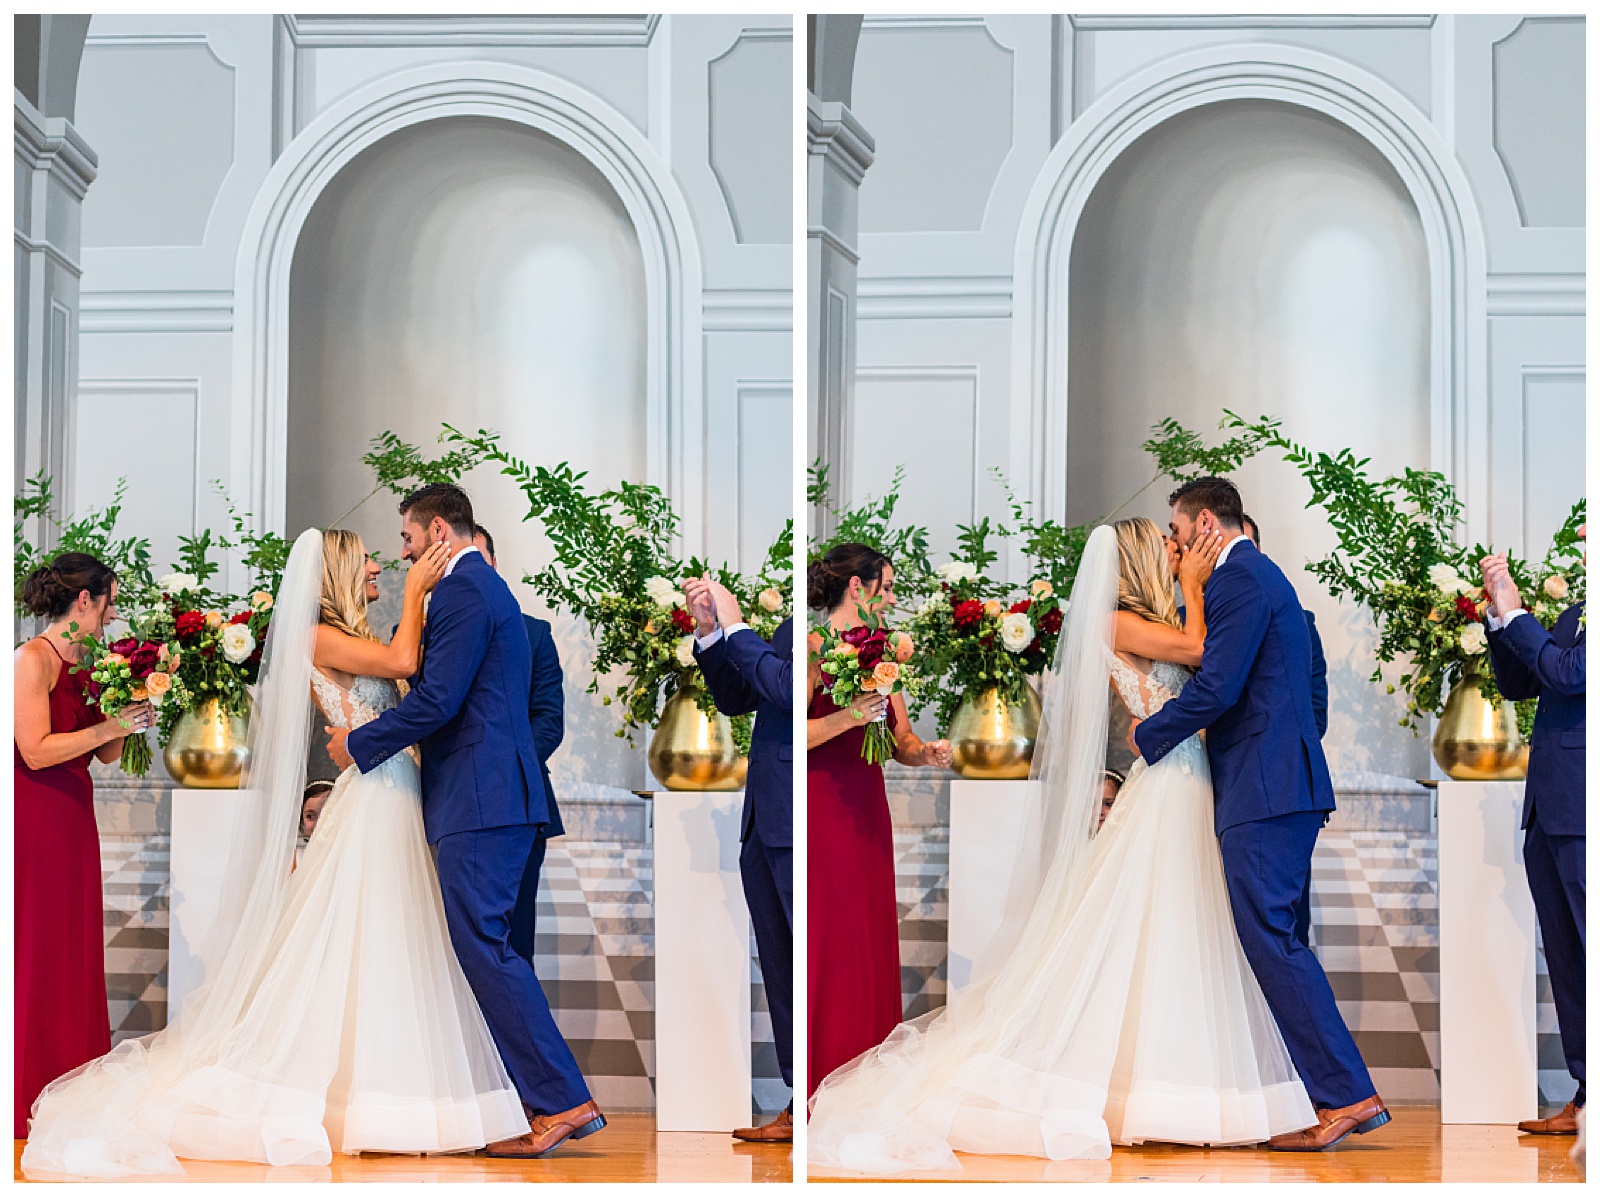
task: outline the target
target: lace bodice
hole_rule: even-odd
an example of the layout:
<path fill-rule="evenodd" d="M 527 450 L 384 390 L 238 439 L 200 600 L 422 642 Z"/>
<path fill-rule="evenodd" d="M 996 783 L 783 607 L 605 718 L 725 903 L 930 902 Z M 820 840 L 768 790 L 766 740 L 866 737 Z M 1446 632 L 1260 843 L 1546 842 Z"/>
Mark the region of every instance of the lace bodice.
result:
<path fill-rule="evenodd" d="M 355 729 L 375 719 L 382 713 L 399 703 L 398 684 L 392 680 L 363 676 L 356 677 L 352 686 L 347 691 L 313 666 L 311 677 L 313 693 L 318 705 L 332 724 L 341 729 Z"/>
<path fill-rule="evenodd" d="M 1150 673 L 1145 675 L 1115 655 L 1110 655 L 1109 660 L 1111 678 L 1132 717 L 1139 720 L 1146 720 L 1178 695 L 1191 676 L 1191 672 L 1183 666 L 1166 662 L 1155 662 Z"/>

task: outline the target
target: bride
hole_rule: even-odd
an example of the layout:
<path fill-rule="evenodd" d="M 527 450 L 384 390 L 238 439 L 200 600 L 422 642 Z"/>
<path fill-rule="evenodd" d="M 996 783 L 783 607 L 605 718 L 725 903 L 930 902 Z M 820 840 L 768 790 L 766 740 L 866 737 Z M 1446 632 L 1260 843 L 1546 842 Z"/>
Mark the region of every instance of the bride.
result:
<path fill-rule="evenodd" d="M 1199 661 L 1205 633 L 1201 588 L 1221 548 L 1219 538 L 1184 554 L 1178 568 L 1189 610 L 1180 623 L 1171 581 L 1177 551 L 1149 519 L 1133 518 L 1095 529 L 1087 543 L 1044 708 L 1045 723 L 1034 761 L 1035 786 L 1000 935 L 968 986 L 953 993 L 945 1009 L 899 1026 L 885 1042 L 827 1076 L 811 1099 L 808 1144 L 812 1163 L 868 1172 L 959 1167 L 953 1152 L 1106 1159 L 1112 1143 L 1252 1144 L 1317 1121 L 1235 932 L 1213 822 L 1207 753 L 1196 735 L 1152 767 L 1137 761 L 1103 827 L 1096 833 L 1108 722 L 1109 680 L 1132 716 L 1145 719 L 1178 693 Z"/>
<path fill-rule="evenodd" d="M 377 568 L 352 532 L 306 530 L 294 544 L 273 611 L 248 739 L 250 752 L 218 915 L 202 950 L 209 974 L 166 1030 L 128 1042 L 47 1086 L 36 1103 L 21 1166 L 27 1175 L 115 1176 L 182 1173 L 177 1157 L 290 1165 L 328 1165 L 333 1151 L 460 1152 L 529 1131 L 528 1121 L 449 942 L 438 882 L 422 831 L 418 769 L 409 755 L 397 755 L 366 776 L 348 768 L 337 781 L 298 866 L 292 869 L 314 702 L 336 727 L 358 727 L 398 702 L 397 684 L 417 668 L 425 596 L 441 577 L 448 553 L 440 543 L 407 573 L 402 619 L 390 645 L 380 644 L 367 626 L 366 605 L 377 597 Z"/>

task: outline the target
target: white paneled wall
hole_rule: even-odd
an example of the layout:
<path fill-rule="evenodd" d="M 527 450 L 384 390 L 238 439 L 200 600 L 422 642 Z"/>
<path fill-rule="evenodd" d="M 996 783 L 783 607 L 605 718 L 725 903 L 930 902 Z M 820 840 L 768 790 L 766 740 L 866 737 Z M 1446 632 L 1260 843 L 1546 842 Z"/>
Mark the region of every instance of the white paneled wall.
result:
<path fill-rule="evenodd" d="M 1045 511 L 1084 521 L 1135 491 L 1152 470 L 1139 445 L 1160 415 L 1212 433 L 1223 406 L 1278 415 L 1291 436 L 1325 449 L 1350 445 L 1384 471 L 1409 463 L 1450 471 L 1468 506 L 1468 534 L 1536 557 L 1584 484 L 1584 19 L 1576 16 L 1109 16 L 867 17 L 855 59 L 852 110 L 876 142 L 876 160 L 860 186 L 858 366 L 845 478 L 851 500 L 882 490 L 898 461 L 907 464 L 906 514 L 933 527 L 935 549 L 950 549 L 956 522 L 1005 512 L 987 473 L 997 467 Z M 1248 507 L 1263 521 L 1269 551 L 1288 566 L 1329 642 L 1334 719 L 1328 742 L 1334 768 L 1420 776 L 1430 769 L 1425 745 L 1395 734 L 1399 704 L 1366 681 L 1370 622 L 1323 595 L 1299 565 L 1329 548 L 1296 473 L 1265 459 L 1239 472 Z M 1169 79 L 1167 108 L 1152 104 L 1125 138 L 1097 140 Z M 1059 222 L 1044 216 L 1073 178 L 1099 181 Z M 1152 489 L 1131 510 L 1162 518 L 1165 500 Z"/>
<path fill-rule="evenodd" d="M 214 478 L 242 503 L 265 497 L 268 519 L 295 527 L 332 521 L 371 486 L 358 457 L 382 428 L 423 440 L 443 421 L 495 428 L 519 457 L 588 469 L 595 486 L 650 477 L 670 488 L 688 517 L 684 550 L 752 568 L 791 514 L 792 21 L 784 16 L 180 16 L 94 16 L 81 68 L 76 124 L 102 164 L 85 203 L 81 397 L 68 419 L 67 478 L 77 505 L 105 499 L 128 429 L 158 430 L 167 452 L 161 477 L 130 482 L 128 521 L 154 531 L 158 559 L 169 555 L 178 537 L 225 521 Z M 399 129 L 325 178 L 271 168 L 303 161 L 303 148 L 352 103 L 425 76 L 440 114 L 456 69 L 484 96 L 524 76 L 552 81 L 545 114 L 574 113 L 567 136 L 457 108 Z M 571 778 L 635 788 L 644 784 L 642 755 L 611 738 L 611 716 L 584 692 L 588 648 L 582 632 L 566 621 L 557 627 L 569 681 L 569 741 L 554 769 Z M 549 558 L 509 485 L 482 471 L 468 482 L 516 577 Z M 393 554 L 392 502 L 375 497 L 349 523 Z M 605 147 L 627 149 L 650 195 L 622 203 Z M 274 215 L 302 201 L 270 189 L 305 187 L 316 202 L 303 229 Z M 243 246 L 247 229 L 284 232 L 287 247 Z M 284 400 L 274 409 L 260 364 L 282 367 Z M 293 280 L 272 280 L 264 264 L 294 262 Z M 262 312 L 288 295 L 284 320 L 263 325 Z"/>

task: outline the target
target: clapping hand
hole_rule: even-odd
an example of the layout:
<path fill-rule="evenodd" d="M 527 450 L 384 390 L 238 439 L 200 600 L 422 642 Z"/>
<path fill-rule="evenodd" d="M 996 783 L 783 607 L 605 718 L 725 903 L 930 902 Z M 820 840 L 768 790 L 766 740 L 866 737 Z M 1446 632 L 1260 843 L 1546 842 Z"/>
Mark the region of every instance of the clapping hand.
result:
<path fill-rule="evenodd" d="M 1489 597 L 1491 610 L 1498 619 L 1506 614 L 1523 607 L 1518 589 L 1510 574 L 1506 554 L 1495 554 L 1484 557 L 1480 564 L 1485 594 Z"/>
<path fill-rule="evenodd" d="M 704 639 L 716 628 L 718 615 L 713 582 L 706 576 L 692 577 L 683 581 L 683 588 L 689 613 L 695 622 L 697 636 Z"/>

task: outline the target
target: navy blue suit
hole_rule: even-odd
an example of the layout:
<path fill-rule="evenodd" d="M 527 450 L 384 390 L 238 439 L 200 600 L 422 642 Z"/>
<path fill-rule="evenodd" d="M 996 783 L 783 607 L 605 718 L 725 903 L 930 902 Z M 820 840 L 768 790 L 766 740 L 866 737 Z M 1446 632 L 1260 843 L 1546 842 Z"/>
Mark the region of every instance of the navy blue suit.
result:
<path fill-rule="evenodd" d="M 401 704 L 348 735 L 346 750 L 364 773 L 415 743 L 422 753 L 422 812 L 427 838 L 437 849 L 437 867 L 446 919 L 456 953 L 509 1074 L 525 1104 L 536 1114 L 565 1112 L 589 1099 L 590 1093 L 556 1024 L 529 960 L 518 954 L 511 944 L 512 916 L 535 839 L 551 817 L 526 702 L 533 663 L 522 615 L 507 585 L 478 553 L 464 553 L 435 588 L 423 631 L 423 662 Z"/>
<path fill-rule="evenodd" d="M 536 898 L 548 839 L 565 834 L 548 768 L 548 761 L 564 740 L 564 698 L 563 673 L 549 622 L 526 615 L 523 619 L 530 646 L 532 663 L 529 697 L 529 718 L 541 771 L 542 784 L 550 817 L 535 839 L 521 883 L 512 920 L 511 943 L 518 953 L 531 960 L 535 952 Z"/>
<path fill-rule="evenodd" d="M 1293 588 L 1280 570 L 1247 539 L 1239 539 L 1205 585 L 1207 634 L 1201 666 L 1179 696 L 1135 729 L 1134 738 L 1147 763 L 1157 762 L 1185 739 L 1204 729 L 1213 780 L 1216 828 L 1236 931 L 1314 1107 L 1343 1108 L 1372 1096 L 1376 1090 L 1336 1004 L 1322 967 L 1295 930 L 1317 834 L 1335 802 L 1311 701 L 1310 631 Z"/>
<path fill-rule="evenodd" d="M 1576 1104 L 1585 1105 L 1586 833 L 1585 799 L 1586 689 L 1586 637 L 1580 622 L 1583 605 L 1569 607 L 1549 632 L 1530 614 L 1520 614 L 1501 630 L 1488 633 L 1489 650 L 1497 685 L 1506 697 L 1516 701 L 1538 696 L 1523 809 L 1525 869 L 1539 922 L 1567 1067 L 1578 1083 Z"/>
<path fill-rule="evenodd" d="M 1319 739 L 1325 737 L 1328 724 L 1328 694 L 1326 661 L 1320 637 L 1316 627 L 1313 613 L 1306 609 L 1304 613 L 1310 642 L 1311 668 L 1312 711 Z M 1309 872 L 1296 919 L 1296 934 L 1305 946 L 1311 946 L 1311 880 Z"/>
<path fill-rule="evenodd" d="M 782 1080 L 792 1088 L 793 922 L 793 803 L 792 758 L 793 666 L 792 621 L 786 620 L 778 628 L 770 645 L 752 630 L 737 630 L 695 654 L 716 707 L 727 716 L 755 712 L 742 822 L 740 867 L 770 1011 Z"/>

